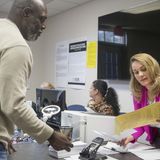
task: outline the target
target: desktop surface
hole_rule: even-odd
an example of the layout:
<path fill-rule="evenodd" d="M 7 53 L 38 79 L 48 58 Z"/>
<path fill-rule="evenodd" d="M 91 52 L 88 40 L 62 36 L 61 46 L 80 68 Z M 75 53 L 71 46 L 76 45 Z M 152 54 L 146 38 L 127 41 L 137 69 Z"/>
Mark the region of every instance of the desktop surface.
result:
<path fill-rule="evenodd" d="M 25 144 L 14 144 L 14 148 L 16 149 L 16 152 L 15 152 L 10 155 L 9 154 L 8 160 L 57 160 L 55 159 L 54 158 L 49 156 L 49 152 L 47 144 L 43 144 L 31 143 L 27 143 Z"/>
<path fill-rule="evenodd" d="M 129 152 L 125 154 L 120 153 L 118 154 L 113 154 L 107 156 L 114 158 L 118 160 L 143 160 L 143 159 L 130 152 Z"/>
<path fill-rule="evenodd" d="M 49 155 L 49 151 L 48 146 L 47 144 L 27 143 L 28 144 L 15 144 L 14 146 L 17 151 L 14 153 L 10 155 L 9 154 L 8 160 L 57 160 L 57 158 L 52 157 Z M 130 153 L 122 154 L 118 153 L 114 154 L 109 154 L 105 156 L 107 156 L 107 160 L 141 160 L 143 159 L 139 157 L 134 154 L 129 152 Z M 77 158 L 73 160 L 79 160 L 79 158 Z M 58 160 L 64 160 L 62 158 Z M 156 151 L 159 152 L 159 151 L 160 150 Z M 79 157 L 78 155 L 77 157 Z"/>

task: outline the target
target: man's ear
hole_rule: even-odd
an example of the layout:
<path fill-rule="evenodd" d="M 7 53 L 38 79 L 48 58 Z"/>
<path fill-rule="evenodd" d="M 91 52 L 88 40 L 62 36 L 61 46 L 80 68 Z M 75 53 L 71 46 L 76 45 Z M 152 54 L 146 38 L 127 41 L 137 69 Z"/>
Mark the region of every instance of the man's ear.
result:
<path fill-rule="evenodd" d="M 29 17 L 32 13 L 32 9 L 29 7 L 25 7 L 23 10 L 23 16 L 25 17 Z"/>

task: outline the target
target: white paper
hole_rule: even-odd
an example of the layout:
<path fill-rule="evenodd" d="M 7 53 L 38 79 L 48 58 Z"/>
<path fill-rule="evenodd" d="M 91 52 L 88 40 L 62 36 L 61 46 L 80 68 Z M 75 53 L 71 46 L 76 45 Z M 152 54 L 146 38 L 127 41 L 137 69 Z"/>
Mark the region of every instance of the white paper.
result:
<path fill-rule="evenodd" d="M 85 40 L 81 41 L 75 41 L 69 44 L 69 48 L 68 65 L 68 87 L 78 89 L 85 89 L 85 85 L 86 71 L 86 57 L 87 41 Z"/>
<path fill-rule="evenodd" d="M 87 42 L 86 37 L 85 39 L 81 40 L 83 39 L 69 41 L 71 42 L 68 41 L 57 43 L 56 48 L 56 86 L 59 87 L 68 87 L 78 89 L 85 89 L 86 70 L 86 58 Z"/>
<path fill-rule="evenodd" d="M 112 142 L 108 142 L 104 147 L 112 150 L 116 152 L 123 153 L 127 153 L 128 152 L 128 148 L 123 146 L 117 145 L 117 144 Z"/>
<path fill-rule="evenodd" d="M 146 150 L 131 152 L 133 153 L 139 157 L 145 160 L 159 160 L 160 158 L 160 149 L 152 149 L 150 150 Z"/>
<path fill-rule="evenodd" d="M 59 87 L 66 87 L 68 82 L 68 76 L 67 78 L 68 72 L 68 43 L 66 42 L 60 42 L 62 43 L 58 43 L 56 47 L 56 86 Z"/>
<path fill-rule="evenodd" d="M 127 145 L 128 151 L 132 152 L 132 153 L 137 151 L 141 151 L 155 148 L 153 146 L 140 143 L 136 142 L 137 143 L 130 143 Z"/>
<path fill-rule="evenodd" d="M 160 128 L 160 123 L 156 123 L 158 124 L 152 124 L 149 126 L 153 127 Z"/>
<path fill-rule="evenodd" d="M 79 156 L 80 156 L 78 153 L 77 155 L 73 155 L 69 157 L 63 159 L 68 160 L 79 160 Z"/>
<path fill-rule="evenodd" d="M 156 160 L 160 159 L 160 150 L 156 149 L 154 149 L 154 147 L 150 145 L 139 143 L 138 142 L 131 144 L 131 143 L 127 145 L 128 151 L 145 160 Z"/>
<path fill-rule="evenodd" d="M 97 152 L 104 155 L 115 154 L 116 154 L 118 153 L 108 148 L 106 148 L 103 146 L 101 146 L 98 150 Z"/>

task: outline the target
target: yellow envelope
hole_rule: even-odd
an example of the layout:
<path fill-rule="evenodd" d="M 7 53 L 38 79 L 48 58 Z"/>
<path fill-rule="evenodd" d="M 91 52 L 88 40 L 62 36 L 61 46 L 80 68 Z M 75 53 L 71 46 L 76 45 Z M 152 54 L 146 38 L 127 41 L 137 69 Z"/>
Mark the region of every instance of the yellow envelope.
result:
<path fill-rule="evenodd" d="M 154 103 L 145 107 L 132 112 L 127 113 L 116 117 L 115 122 L 115 130 L 116 134 L 118 134 L 123 131 L 127 129 L 130 129 L 146 125 L 151 124 L 155 124 L 157 119 L 160 119 L 160 102 L 155 102 L 157 103 Z"/>

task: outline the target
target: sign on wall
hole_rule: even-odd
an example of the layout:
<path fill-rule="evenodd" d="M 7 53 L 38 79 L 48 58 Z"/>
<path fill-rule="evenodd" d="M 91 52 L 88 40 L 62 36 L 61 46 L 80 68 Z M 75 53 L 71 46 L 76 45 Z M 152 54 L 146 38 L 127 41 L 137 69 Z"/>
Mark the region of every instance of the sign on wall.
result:
<path fill-rule="evenodd" d="M 78 89 L 83 89 L 85 88 L 86 70 L 86 58 L 87 42 L 85 39 L 84 41 L 64 42 L 58 43 L 56 49 L 56 77 L 57 87 L 68 87 Z"/>
<path fill-rule="evenodd" d="M 69 46 L 68 62 L 68 86 L 72 88 L 84 89 L 85 88 L 85 84 L 86 62 L 86 48 L 87 42 L 85 41 L 79 41 L 81 42 L 70 43 Z"/>
<path fill-rule="evenodd" d="M 68 76 L 67 78 L 68 72 L 68 43 L 66 42 L 60 42 L 62 43 L 58 43 L 56 47 L 56 86 L 59 87 L 67 87 L 68 83 Z"/>

